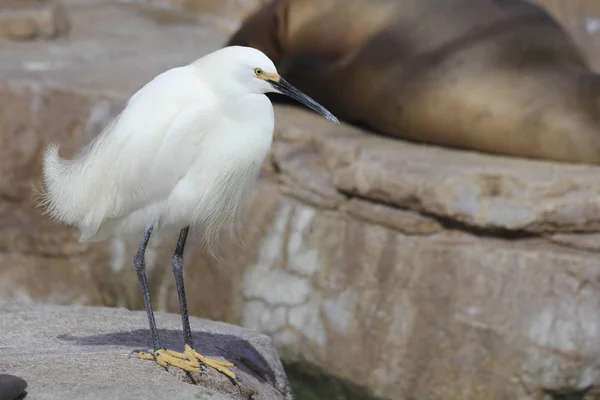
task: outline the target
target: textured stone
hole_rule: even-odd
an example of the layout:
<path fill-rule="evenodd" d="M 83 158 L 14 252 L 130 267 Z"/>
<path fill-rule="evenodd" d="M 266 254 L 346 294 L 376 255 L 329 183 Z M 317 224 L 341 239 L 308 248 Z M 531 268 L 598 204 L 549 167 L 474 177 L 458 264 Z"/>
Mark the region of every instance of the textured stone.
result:
<path fill-rule="evenodd" d="M 332 173 L 334 185 L 343 192 L 455 221 L 478 228 L 533 232 L 556 231 L 597 231 L 600 227 L 600 185 L 596 180 L 600 167 L 572 165 L 560 166 L 550 163 L 516 159 L 509 161 L 505 158 L 417 145 L 372 135 L 352 135 L 342 132 L 333 135 L 319 136 L 319 149 Z M 354 159 L 348 160 L 348 154 L 357 155 Z"/>
<path fill-rule="evenodd" d="M 0 2 L 0 38 L 4 37 L 9 39 L 28 40 L 39 38 L 48 39 L 67 34 L 70 28 L 69 19 L 64 7 L 60 4 L 53 1 L 38 0 L 34 1 L 28 0 L 4 0 Z"/>
<path fill-rule="evenodd" d="M 498 238 L 480 238 L 448 231 L 431 236 L 410 235 L 339 215 L 331 217 L 326 210 L 317 210 L 301 232 L 305 248 L 318 251 L 319 257 L 318 269 L 305 278 L 311 285 L 307 304 L 289 306 L 287 327 L 281 328 L 279 317 L 262 309 L 260 328 L 272 336 L 286 361 L 306 364 L 306 370 L 317 368 L 344 380 L 369 388 L 370 395 L 389 399 L 406 398 L 431 399 L 459 398 L 472 399 L 545 399 L 547 393 L 592 391 L 600 385 L 598 338 L 600 319 L 593 310 L 600 306 L 600 294 L 595 283 L 600 277 L 597 254 L 570 250 L 539 239 L 524 239 L 519 242 Z M 293 225 L 311 207 L 281 196 L 279 212 L 271 219 L 275 233 L 282 219 Z M 267 259 L 256 265 L 250 254 L 237 253 L 236 263 L 245 268 L 245 274 L 255 276 Z M 282 302 L 294 286 L 281 280 L 277 289 Z M 241 320 L 251 320 L 253 301 L 240 311 Z M 290 263 L 275 256 L 281 270 L 290 270 Z M 262 298 L 271 298 L 272 293 L 264 293 Z M 270 246 L 268 236 L 263 246 Z"/>
<path fill-rule="evenodd" d="M 343 396 L 323 390 L 316 398 L 452 399 L 547 400 L 588 392 L 584 400 L 599 399 L 599 266 L 598 167 L 573 166 L 490 156 L 386 139 L 343 124 L 336 127 L 312 112 L 277 105 L 275 141 L 271 156 L 265 164 L 238 244 L 225 245 L 218 261 L 204 253 L 192 235 L 185 255 L 187 294 L 190 314 L 249 326 L 269 334 L 292 371 L 329 377 L 348 389 Z M 40 186 L 40 152 L 49 141 L 60 141 L 62 155 L 67 156 L 91 139 L 118 110 L 129 95 L 157 72 L 184 63 L 219 47 L 226 37 L 208 22 L 197 25 L 173 18 L 167 22 L 149 6 L 87 0 L 73 1 L 68 10 L 75 27 L 70 37 L 49 47 L 39 42 L 7 44 L 0 51 L 0 298 L 68 304 L 103 305 L 142 309 L 143 305 L 131 260 L 140 239 L 136 237 L 115 238 L 102 243 L 78 244 L 76 232 L 46 219 L 35 206 L 30 184 Z M 147 254 L 152 299 L 156 310 L 178 312 L 178 302 L 170 264 L 176 238 L 150 242 Z"/>
<path fill-rule="evenodd" d="M 293 144 L 282 142 L 276 142 L 273 147 L 273 161 L 282 174 L 280 174 L 280 180 L 283 192 L 290 195 L 321 208 L 335 208 L 341 204 L 346 198 L 338 192 L 332 181 L 331 176 L 323 160 L 315 150 L 309 146 L 300 144 Z"/>
<path fill-rule="evenodd" d="M 23 378 L 29 383 L 28 398 L 61 399 L 67 398 L 88 399 L 105 399 L 142 397 L 156 399 L 170 397 L 169 392 L 177 392 L 177 398 L 186 399 L 210 398 L 219 399 L 292 399 L 285 373 L 277 352 L 267 336 L 235 326 L 192 317 L 190 321 L 197 350 L 203 354 L 221 359 L 225 358 L 234 363 L 235 383 L 211 368 L 203 375 L 193 374 L 189 377 L 176 368 L 168 368 L 168 372 L 156 364 L 129 356 L 133 350 L 146 350 L 151 343 L 147 326 L 146 313 L 113 308 L 28 305 L 9 302 L 0 305 L 0 319 L 2 328 L 0 370 Z M 162 343 L 166 348 L 182 351 L 181 320 L 178 315 L 156 313 Z"/>
<path fill-rule="evenodd" d="M 29 385 L 27 398 L 60 399 L 129 399 L 134 398 L 157 399 L 171 398 L 175 392 L 178 399 L 200 399 L 231 400 L 235 399 L 292 400 L 287 379 L 277 352 L 268 337 L 258 333 L 222 323 L 191 318 L 190 322 L 197 350 L 202 354 L 218 358 L 225 358 L 235 363 L 236 383 L 210 368 L 205 375 L 193 374 L 189 377 L 180 370 L 169 367 L 167 372 L 155 363 L 129 356 L 133 350 L 146 350 L 150 344 L 145 312 L 133 312 L 115 308 L 65 307 L 5 303 L 0 305 L 1 348 L 0 371 L 21 377 L 27 381 Z M 178 315 L 157 313 L 156 317 L 162 342 L 166 348 L 182 351 L 181 319 Z"/>
<path fill-rule="evenodd" d="M 433 218 L 412 212 L 385 205 L 357 199 L 351 199 L 340 207 L 340 211 L 344 212 L 354 217 L 400 231 L 407 234 L 431 234 L 443 231 L 443 225 Z"/>

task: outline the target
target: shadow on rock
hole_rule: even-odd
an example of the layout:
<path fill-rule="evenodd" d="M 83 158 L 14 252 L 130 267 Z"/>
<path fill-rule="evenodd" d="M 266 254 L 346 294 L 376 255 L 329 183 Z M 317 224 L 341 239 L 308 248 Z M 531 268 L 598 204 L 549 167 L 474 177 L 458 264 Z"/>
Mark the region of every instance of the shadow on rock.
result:
<path fill-rule="evenodd" d="M 248 341 L 232 335 L 216 334 L 205 332 L 193 332 L 193 339 L 196 351 L 206 357 L 222 357 L 236 365 L 239 369 L 263 382 L 275 382 L 275 374 L 263 356 Z M 71 341 L 80 346 L 91 346 L 114 345 L 128 347 L 137 350 L 147 350 L 151 340 L 151 335 L 149 329 L 136 330 L 78 337 L 69 335 L 61 335 L 57 339 Z M 182 332 L 178 330 L 158 329 L 162 345 L 166 348 L 177 351 L 183 351 L 183 341 Z"/>

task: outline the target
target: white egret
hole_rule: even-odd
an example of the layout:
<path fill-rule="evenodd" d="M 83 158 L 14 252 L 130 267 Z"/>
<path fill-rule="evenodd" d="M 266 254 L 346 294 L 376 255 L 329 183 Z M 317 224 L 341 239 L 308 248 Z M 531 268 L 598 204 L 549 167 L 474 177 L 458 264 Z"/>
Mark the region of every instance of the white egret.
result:
<path fill-rule="evenodd" d="M 43 169 L 45 188 L 42 194 L 42 204 L 51 217 L 79 229 L 81 242 L 102 240 L 118 233 L 140 232 L 144 234 L 133 262 L 142 291 L 153 342 L 153 353 L 139 352 L 138 358 L 154 360 L 163 367 L 170 365 L 196 372 L 210 366 L 233 378 L 232 364 L 204 357 L 195 351 L 188 318 L 183 278 L 183 252 L 190 226 L 199 228 L 209 248 L 223 230 L 231 227 L 250 195 L 258 176 L 260 168 L 270 149 L 274 127 L 274 112 L 271 102 L 265 94 L 271 92 L 288 95 L 334 122 L 339 123 L 331 113 L 280 77 L 272 61 L 260 51 L 247 47 L 232 46 L 220 49 L 185 66 L 176 67 L 158 75 L 132 96 L 121 113 L 97 137 L 70 160 L 60 158 L 57 144 L 50 145 L 44 154 Z M 152 232 L 180 235 L 171 262 L 179 298 L 184 340 L 184 353 L 179 353 L 162 347 L 153 314 L 145 268 L 145 251 Z"/>

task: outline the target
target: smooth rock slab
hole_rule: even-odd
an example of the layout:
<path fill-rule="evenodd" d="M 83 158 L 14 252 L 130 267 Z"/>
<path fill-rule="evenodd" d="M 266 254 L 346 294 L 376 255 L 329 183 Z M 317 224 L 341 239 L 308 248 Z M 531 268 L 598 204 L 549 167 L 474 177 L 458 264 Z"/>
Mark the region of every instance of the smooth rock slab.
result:
<path fill-rule="evenodd" d="M 168 372 L 153 362 L 140 360 L 130 354 L 132 350 L 147 348 L 151 342 L 145 312 L 133 312 L 118 308 L 80 307 L 67 307 L 11 303 L 0 304 L 0 372 L 17 376 L 28 382 L 27 400 L 101 399 L 212 399 L 216 400 L 235 399 L 272 400 L 293 398 L 277 352 L 268 336 L 232 325 L 195 318 L 190 319 L 197 351 L 204 355 L 220 359 L 224 357 L 235 364 L 236 384 L 221 374 L 211 369 L 204 375 L 193 374 L 197 385 L 181 370 L 170 368 Z M 156 317 L 163 346 L 181 351 L 183 347 L 180 319 L 178 315 L 157 313 Z"/>

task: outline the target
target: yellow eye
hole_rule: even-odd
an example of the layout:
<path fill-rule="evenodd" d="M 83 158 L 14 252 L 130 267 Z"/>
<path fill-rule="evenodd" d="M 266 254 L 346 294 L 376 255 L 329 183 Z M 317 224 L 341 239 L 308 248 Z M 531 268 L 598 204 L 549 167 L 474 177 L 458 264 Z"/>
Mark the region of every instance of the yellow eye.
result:
<path fill-rule="evenodd" d="M 255 70 L 254 68 L 255 75 L 259 77 L 263 75 L 264 73 L 262 69 L 258 68 L 256 68 Z"/>

